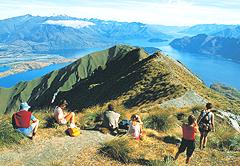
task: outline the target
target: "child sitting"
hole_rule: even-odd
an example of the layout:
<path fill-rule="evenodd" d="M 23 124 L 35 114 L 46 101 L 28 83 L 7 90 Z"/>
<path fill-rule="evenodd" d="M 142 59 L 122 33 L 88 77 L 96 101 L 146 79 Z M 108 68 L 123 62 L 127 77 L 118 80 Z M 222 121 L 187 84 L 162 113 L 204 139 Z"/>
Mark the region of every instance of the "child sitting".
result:
<path fill-rule="evenodd" d="M 134 114 L 134 115 L 131 116 L 131 120 L 129 128 L 128 133 L 133 136 L 136 140 L 140 140 L 140 138 L 142 134 L 142 126 L 143 124 L 139 116 Z"/>

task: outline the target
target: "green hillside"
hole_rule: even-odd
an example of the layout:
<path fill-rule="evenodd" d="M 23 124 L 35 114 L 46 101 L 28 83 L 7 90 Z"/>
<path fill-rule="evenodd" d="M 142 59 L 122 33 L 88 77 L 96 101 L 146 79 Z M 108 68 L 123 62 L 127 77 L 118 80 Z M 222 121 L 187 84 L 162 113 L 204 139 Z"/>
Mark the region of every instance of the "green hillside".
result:
<path fill-rule="evenodd" d="M 158 52 L 150 56 L 141 48 L 123 45 L 118 45 L 108 49 L 87 55 L 62 69 L 54 71 L 40 78 L 27 82 L 22 82 L 11 88 L 7 89 L 0 89 L 0 95 L 1 101 L 0 114 L 10 113 L 18 110 L 19 104 L 24 101 L 28 101 L 30 105 L 34 108 L 46 107 L 50 106 L 54 93 L 58 92 L 55 102 L 63 98 L 70 102 L 70 109 L 76 109 L 80 111 L 81 109 L 115 100 L 121 105 L 122 103 L 127 109 L 136 106 L 159 104 L 165 101 L 179 97 L 183 95 L 189 90 L 194 91 L 204 98 L 212 102 L 219 107 L 226 108 L 238 112 L 240 107 L 239 101 L 232 101 L 216 93 L 208 88 L 195 76 L 179 62 L 174 60 L 169 57 Z"/>

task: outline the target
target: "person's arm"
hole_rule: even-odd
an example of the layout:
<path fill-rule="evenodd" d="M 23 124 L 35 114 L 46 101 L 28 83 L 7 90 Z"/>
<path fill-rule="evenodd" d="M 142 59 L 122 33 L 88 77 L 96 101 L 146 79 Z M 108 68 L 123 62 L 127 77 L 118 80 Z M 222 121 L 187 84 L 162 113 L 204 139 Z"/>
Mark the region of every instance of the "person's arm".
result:
<path fill-rule="evenodd" d="M 140 135 L 144 134 L 143 133 L 142 124 L 138 124 L 140 125 Z"/>
<path fill-rule="evenodd" d="M 36 116 L 31 115 L 31 119 L 33 123 L 37 122 L 39 120 L 34 117 Z"/>
<path fill-rule="evenodd" d="M 194 132 L 197 133 L 198 131 L 198 124 L 196 120 L 193 125 L 194 129 Z"/>
<path fill-rule="evenodd" d="M 197 124 L 200 122 L 203 112 L 202 110 L 200 114 L 201 115 L 199 115 L 197 120 Z"/>
<path fill-rule="evenodd" d="M 211 118 L 212 128 L 213 130 L 211 131 L 215 132 L 215 124 L 214 119 L 214 115 L 213 112 Z"/>
<path fill-rule="evenodd" d="M 143 123 L 139 115 L 137 115 L 138 121 L 140 124 L 141 125 L 143 125 Z"/>

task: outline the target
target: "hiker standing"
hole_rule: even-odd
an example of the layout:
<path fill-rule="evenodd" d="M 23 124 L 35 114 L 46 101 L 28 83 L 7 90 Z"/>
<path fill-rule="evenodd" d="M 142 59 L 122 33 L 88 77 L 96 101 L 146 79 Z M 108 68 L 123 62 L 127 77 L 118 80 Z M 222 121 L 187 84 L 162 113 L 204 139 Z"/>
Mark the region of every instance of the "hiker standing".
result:
<path fill-rule="evenodd" d="M 12 124 L 14 128 L 15 129 L 19 132 L 33 139 L 36 134 L 39 124 L 39 120 L 34 117 L 31 112 L 28 111 L 30 107 L 27 102 L 24 102 L 20 104 L 20 108 L 18 112 L 14 113 L 12 117 Z M 32 125 L 31 123 L 32 120 Z"/>
<path fill-rule="evenodd" d="M 210 131 L 215 131 L 214 119 L 214 115 L 212 111 L 213 105 L 211 103 L 207 103 L 206 105 L 206 109 L 201 112 L 200 116 L 199 116 L 197 121 L 199 126 L 199 130 L 201 135 L 200 138 L 200 144 L 199 148 L 202 149 L 204 149 L 206 147 L 207 141 L 207 136 Z"/>
<path fill-rule="evenodd" d="M 103 117 L 103 122 L 102 126 L 107 128 L 109 129 L 111 133 L 115 135 L 116 133 L 117 131 L 118 133 L 118 124 L 120 116 L 120 114 L 116 112 L 115 111 L 115 110 L 112 104 L 109 104 L 108 106 L 108 110 L 104 112 Z"/>
<path fill-rule="evenodd" d="M 198 131 L 198 126 L 195 117 L 192 115 L 191 114 L 188 118 L 188 124 L 183 124 L 182 126 L 182 130 L 183 136 L 181 144 L 178 150 L 178 151 L 175 156 L 175 159 L 176 161 L 179 156 L 181 152 L 182 153 L 186 150 L 187 157 L 186 160 L 186 164 L 188 164 L 193 153 L 195 149 L 195 133 L 199 132 Z"/>
<path fill-rule="evenodd" d="M 134 115 L 131 116 L 131 120 L 129 128 L 128 133 L 133 136 L 136 140 L 140 140 L 140 136 L 141 137 L 143 132 L 142 131 L 143 122 L 141 120 L 140 116 L 134 114 Z"/>
<path fill-rule="evenodd" d="M 54 117 L 56 121 L 60 124 L 64 125 L 68 123 L 66 122 L 70 122 L 70 127 L 72 128 L 76 127 L 75 124 L 75 114 L 74 112 L 64 113 L 64 110 L 67 108 L 68 104 L 66 100 L 61 100 L 58 105 L 58 106 L 55 107 L 54 112 Z"/>

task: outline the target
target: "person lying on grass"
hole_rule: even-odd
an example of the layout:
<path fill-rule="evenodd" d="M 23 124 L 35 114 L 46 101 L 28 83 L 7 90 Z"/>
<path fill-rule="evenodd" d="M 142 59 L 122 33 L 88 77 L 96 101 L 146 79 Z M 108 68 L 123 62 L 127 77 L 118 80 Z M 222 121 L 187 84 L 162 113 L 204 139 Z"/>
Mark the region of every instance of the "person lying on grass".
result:
<path fill-rule="evenodd" d="M 28 111 L 30 107 L 27 102 L 24 102 L 20 104 L 20 108 L 18 112 L 14 113 L 12 117 L 12 124 L 15 130 L 32 139 L 35 137 L 39 124 L 39 120 L 34 117 L 31 112 Z M 31 122 L 32 120 L 32 124 Z"/>
<path fill-rule="evenodd" d="M 64 110 L 67 108 L 68 104 L 66 100 L 61 100 L 58 105 L 58 106 L 55 107 L 54 112 L 54 117 L 58 124 L 63 125 L 67 124 L 67 122 L 70 122 L 70 128 L 74 128 L 76 127 L 75 122 L 75 114 L 74 112 L 64 113 Z"/>
<path fill-rule="evenodd" d="M 186 164 L 188 164 L 193 153 L 195 149 L 195 133 L 199 132 L 198 131 L 198 126 L 196 120 L 196 118 L 192 115 L 191 114 L 188 118 L 188 124 L 183 124 L 182 126 L 182 130 L 183 136 L 181 144 L 178 150 L 178 151 L 175 156 L 175 159 L 176 161 L 179 156 L 181 152 L 182 153 L 186 150 L 187 150 L 186 152 L 187 156 L 186 160 Z"/>

